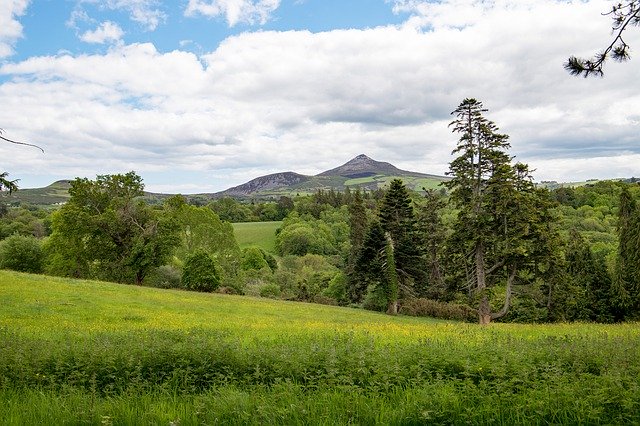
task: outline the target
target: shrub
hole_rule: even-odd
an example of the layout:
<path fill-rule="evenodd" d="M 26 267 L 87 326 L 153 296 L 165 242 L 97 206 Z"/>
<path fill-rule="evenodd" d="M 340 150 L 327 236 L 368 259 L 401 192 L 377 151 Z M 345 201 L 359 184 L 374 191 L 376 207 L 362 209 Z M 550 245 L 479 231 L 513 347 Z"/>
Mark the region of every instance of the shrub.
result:
<path fill-rule="evenodd" d="M 406 315 L 412 316 L 429 317 L 452 320 L 458 320 L 470 322 L 477 322 L 477 311 L 466 305 L 443 302 L 422 298 L 412 299 L 404 301 L 401 306 L 400 313 Z"/>
<path fill-rule="evenodd" d="M 328 286 L 322 293 L 322 295 L 332 299 L 337 302 L 343 304 L 347 302 L 346 290 L 347 282 L 347 276 L 342 272 L 338 272 L 330 281 Z"/>
<path fill-rule="evenodd" d="M 255 247 L 249 247 L 242 250 L 242 269 L 247 270 L 259 270 L 270 267 L 264 257 L 263 252 L 259 248 Z"/>
<path fill-rule="evenodd" d="M 186 260 L 183 268 L 182 279 L 182 286 L 189 290 L 207 292 L 211 292 L 217 289 L 220 284 L 220 280 L 214 260 L 204 250 L 196 250 L 193 254 L 189 255 Z"/>
<path fill-rule="evenodd" d="M 267 284 L 260 288 L 260 289 L 259 293 L 261 297 L 270 298 L 276 299 L 280 297 L 281 293 L 280 287 L 276 284 Z"/>
<path fill-rule="evenodd" d="M 37 273 L 41 273 L 43 269 L 43 263 L 44 255 L 39 240 L 32 236 L 24 236 L 15 234 L 0 242 L 0 268 L 23 272 Z"/>
<path fill-rule="evenodd" d="M 163 265 L 151 271 L 151 272 L 145 279 L 144 284 L 151 287 L 167 289 L 172 288 L 179 288 L 181 284 L 181 273 L 179 269 L 171 265 Z"/>

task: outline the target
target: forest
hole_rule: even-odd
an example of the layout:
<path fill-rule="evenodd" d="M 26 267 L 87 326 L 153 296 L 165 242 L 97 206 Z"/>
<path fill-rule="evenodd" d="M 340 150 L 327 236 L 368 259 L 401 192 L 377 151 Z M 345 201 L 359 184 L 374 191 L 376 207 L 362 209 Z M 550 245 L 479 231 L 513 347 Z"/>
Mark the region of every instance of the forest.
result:
<path fill-rule="evenodd" d="M 637 204 L 640 188 L 634 179 L 591 182 L 578 186 L 536 184 L 528 165 L 515 162 L 509 151 L 508 136 L 500 133 L 497 125 L 485 117 L 487 110 L 476 99 L 465 99 L 456 109 L 451 127 L 459 139 L 448 174 L 452 178 L 436 190 L 409 191 L 401 180 L 393 180 L 385 190 L 370 192 L 349 188 L 342 192 L 321 190 L 313 195 L 267 201 L 241 202 L 227 197 L 204 205 L 189 205 L 186 198 L 177 194 L 158 206 L 143 202 L 143 179 L 134 172 L 75 179 L 71 184 L 69 202 L 54 210 L 0 205 L 0 268 L 55 276 L 92 279 L 154 287 L 244 295 L 357 307 L 381 312 L 486 323 L 496 320 L 507 322 L 563 322 L 567 321 L 620 322 L 640 318 L 640 211 Z M 283 220 L 276 232 L 274 251 L 255 246 L 240 247 L 234 235 L 233 222 Z M 4 174 L 3 187 L 11 191 L 19 189 Z"/>

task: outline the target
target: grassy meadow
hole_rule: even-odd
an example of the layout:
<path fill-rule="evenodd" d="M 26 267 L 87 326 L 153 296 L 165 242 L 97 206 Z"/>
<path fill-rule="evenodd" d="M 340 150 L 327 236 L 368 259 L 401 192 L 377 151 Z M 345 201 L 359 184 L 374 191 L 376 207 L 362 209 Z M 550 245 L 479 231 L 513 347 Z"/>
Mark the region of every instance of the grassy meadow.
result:
<path fill-rule="evenodd" d="M 0 271 L 0 424 L 226 424 L 462 424 L 638 424 L 640 420 L 640 327 L 636 324 L 606 325 L 582 324 L 529 325 L 497 324 L 486 326 L 408 317 L 392 317 L 362 310 L 216 294 L 204 294 L 39 276 Z"/>
<path fill-rule="evenodd" d="M 270 253 L 275 253 L 276 230 L 282 225 L 282 221 L 276 221 L 272 222 L 256 222 L 234 223 L 233 222 L 234 234 L 240 248 L 244 248 L 254 246 L 259 247 Z"/>

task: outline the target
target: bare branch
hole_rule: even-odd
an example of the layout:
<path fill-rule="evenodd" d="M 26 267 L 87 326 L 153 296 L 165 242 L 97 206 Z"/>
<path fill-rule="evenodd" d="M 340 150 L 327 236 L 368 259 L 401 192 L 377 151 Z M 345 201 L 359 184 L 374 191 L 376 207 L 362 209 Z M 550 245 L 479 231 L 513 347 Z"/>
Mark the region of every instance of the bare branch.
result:
<path fill-rule="evenodd" d="M 30 146 L 38 149 L 42 151 L 42 153 L 45 153 L 44 149 L 39 146 L 32 144 L 21 142 L 15 141 L 7 138 L 3 136 L 4 130 L 0 128 L 0 139 L 10 143 L 19 145 Z"/>

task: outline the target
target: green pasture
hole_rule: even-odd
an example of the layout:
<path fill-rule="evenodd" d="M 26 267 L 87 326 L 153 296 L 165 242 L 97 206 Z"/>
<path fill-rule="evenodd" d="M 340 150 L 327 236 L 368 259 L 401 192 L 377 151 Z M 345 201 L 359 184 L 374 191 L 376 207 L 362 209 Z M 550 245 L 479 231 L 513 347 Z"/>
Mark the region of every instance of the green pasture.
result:
<path fill-rule="evenodd" d="M 640 420 L 640 327 L 636 324 L 606 325 L 584 324 L 525 325 L 507 324 L 478 325 L 418 318 L 396 317 L 355 309 L 214 294 L 204 294 L 30 275 L 0 270 L 0 424 L 470 424 L 638 424 Z"/>
<path fill-rule="evenodd" d="M 282 225 L 282 221 L 277 221 L 273 222 L 255 222 L 233 223 L 234 235 L 241 249 L 252 246 L 260 247 L 261 248 L 268 252 L 275 253 L 276 230 Z"/>

